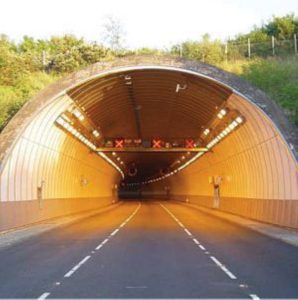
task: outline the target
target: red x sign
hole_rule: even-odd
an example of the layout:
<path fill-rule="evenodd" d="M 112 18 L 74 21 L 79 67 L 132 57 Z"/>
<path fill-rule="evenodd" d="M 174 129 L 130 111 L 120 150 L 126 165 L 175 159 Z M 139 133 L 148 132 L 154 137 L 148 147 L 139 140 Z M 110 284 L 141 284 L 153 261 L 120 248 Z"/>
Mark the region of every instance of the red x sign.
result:
<path fill-rule="evenodd" d="M 186 139 L 188 140 L 185 140 L 185 147 L 188 148 L 194 148 L 195 146 L 194 140 L 190 139 Z"/>
<path fill-rule="evenodd" d="M 155 148 L 161 148 L 162 147 L 161 144 L 161 140 L 159 139 L 153 139 L 152 142 L 152 147 Z"/>
<path fill-rule="evenodd" d="M 115 148 L 123 148 L 124 146 L 124 140 L 122 139 L 116 139 L 115 142 Z"/>

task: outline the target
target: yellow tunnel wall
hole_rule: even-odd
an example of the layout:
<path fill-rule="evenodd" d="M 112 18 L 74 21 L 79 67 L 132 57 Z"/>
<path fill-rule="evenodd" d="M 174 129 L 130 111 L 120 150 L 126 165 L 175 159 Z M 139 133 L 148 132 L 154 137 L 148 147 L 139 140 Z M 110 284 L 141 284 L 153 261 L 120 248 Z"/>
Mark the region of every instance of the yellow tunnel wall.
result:
<path fill-rule="evenodd" d="M 0 176 L 0 231 L 55 217 L 101 207 L 109 204 L 116 199 L 117 192 L 114 185 L 120 181 L 119 173 L 104 160 L 95 153 L 91 153 L 87 147 L 59 128 L 54 124 L 56 119 L 71 104 L 71 100 L 65 95 L 58 98 L 36 115 L 17 140 L 8 156 Z"/>
<path fill-rule="evenodd" d="M 287 227 L 298 228 L 298 194 L 297 165 L 287 146 L 269 119 L 258 109 L 249 102 L 234 94 L 228 101 L 228 107 L 238 109 L 247 121 L 243 125 L 213 148 L 211 152 L 205 154 L 195 162 L 167 180 L 158 182 L 143 189 L 146 195 L 160 195 L 165 196 L 165 186 L 170 186 L 170 198 L 182 201 L 186 201 L 213 208 L 214 194 L 214 188 L 210 181 L 210 177 L 219 175 L 222 179 L 220 186 L 220 202 L 219 209 L 239 215 L 254 219 Z"/>

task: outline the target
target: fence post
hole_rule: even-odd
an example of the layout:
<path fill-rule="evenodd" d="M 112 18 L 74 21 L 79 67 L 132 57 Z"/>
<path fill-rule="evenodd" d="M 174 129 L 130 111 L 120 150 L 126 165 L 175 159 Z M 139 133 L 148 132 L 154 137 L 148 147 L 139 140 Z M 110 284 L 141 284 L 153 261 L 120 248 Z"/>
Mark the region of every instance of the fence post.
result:
<path fill-rule="evenodd" d="M 44 69 L 46 66 L 46 52 L 44 49 L 42 52 L 42 63 Z"/>
<path fill-rule="evenodd" d="M 273 35 L 272 37 L 272 54 L 274 57 L 275 53 L 275 39 Z"/>
<path fill-rule="evenodd" d="M 295 33 L 294 35 L 294 51 L 296 55 L 297 53 L 297 37 Z"/>
<path fill-rule="evenodd" d="M 182 57 L 183 57 L 183 51 L 182 44 L 179 44 L 179 56 Z"/>
<path fill-rule="evenodd" d="M 252 57 L 251 56 L 251 49 L 250 38 L 248 38 L 248 45 L 247 43 L 248 49 L 248 58 Z"/>
<path fill-rule="evenodd" d="M 224 51 L 225 55 L 225 59 L 227 63 L 228 59 L 228 42 L 225 43 L 225 49 Z"/>

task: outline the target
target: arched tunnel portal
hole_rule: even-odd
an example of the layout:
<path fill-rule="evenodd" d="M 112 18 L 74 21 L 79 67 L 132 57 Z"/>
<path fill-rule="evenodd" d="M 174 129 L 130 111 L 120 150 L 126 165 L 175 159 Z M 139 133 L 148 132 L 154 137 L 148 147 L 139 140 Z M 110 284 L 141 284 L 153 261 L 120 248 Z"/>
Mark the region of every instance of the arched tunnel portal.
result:
<path fill-rule="evenodd" d="M 282 112 L 263 93 L 236 76 L 205 64 L 173 58 L 149 57 L 130 57 L 111 62 L 99 63 L 69 76 L 48 87 L 25 105 L 0 134 L 0 229 L 4 230 L 50 218 L 104 206 L 115 200 L 118 195 L 130 195 L 137 194 L 145 198 L 166 198 L 191 202 L 220 209 L 250 218 L 298 229 L 298 200 L 296 147 L 297 143 L 295 129 L 287 121 Z"/>

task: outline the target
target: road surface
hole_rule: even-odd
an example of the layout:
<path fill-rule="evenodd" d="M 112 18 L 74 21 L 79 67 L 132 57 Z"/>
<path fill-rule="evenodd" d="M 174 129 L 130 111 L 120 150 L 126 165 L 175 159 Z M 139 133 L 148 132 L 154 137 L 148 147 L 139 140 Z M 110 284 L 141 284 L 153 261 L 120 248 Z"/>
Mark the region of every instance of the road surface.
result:
<path fill-rule="evenodd" d="M 0 251 L 0 298 L 38 298 L 42 299 L 59 298 L 248 298 L 252 299 L 265 298 L 298 298 L 298 251 L 295 247 L 262 235 L 253 231 L 203 213 L 193 208 L 173 202 L 144 201 L 138 202 L 128 201 L 110 211 L 96 215 L 67 226 L 60 227 Z"/>

